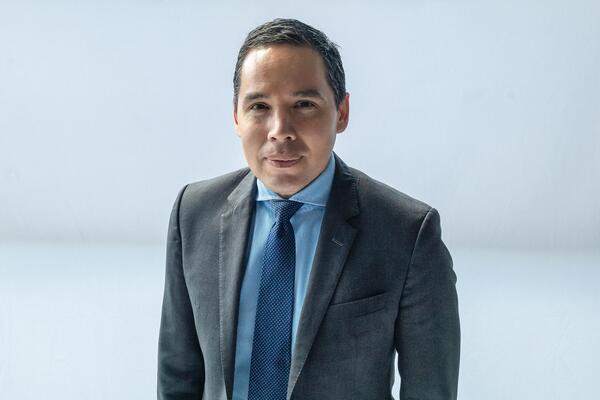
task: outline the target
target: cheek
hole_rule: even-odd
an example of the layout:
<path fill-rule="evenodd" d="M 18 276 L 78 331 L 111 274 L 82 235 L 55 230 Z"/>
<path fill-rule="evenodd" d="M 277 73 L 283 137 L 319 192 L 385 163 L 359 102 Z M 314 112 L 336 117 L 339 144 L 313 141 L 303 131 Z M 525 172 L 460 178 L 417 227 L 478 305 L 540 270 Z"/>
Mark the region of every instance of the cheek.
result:
<path fill-rule="evenodd" d="M 316 118 L 304 120 L 301 126 L 302 126 L 302 130 L 306 132 L 312 132 L 320 137 L 324 141 L 322 142 L 327 142 L 332 134 L 335 133 L 336 127 L 336 121 L 333 114 L 325 113 Z"/>
<path fill-rule="evenodd" d="M 241 137 L 242 145 L 247 155 L 256 155 L 264 143 L 263 136 L 257 132 L 245 132 Z"/>
<path fill-rule="evenodd" d="M 314 150 L 323 149 L 323 151 L 327 151 L 327 147 L 328 147 L 334 142 L 335 138 L 335 132 L 330 126 L 329 121 L 325 122 L 327 123 L 313 124 L 309 127 L 308 125 L 303 131 L 302 139 L 308 146 L 313 147 Z"/>

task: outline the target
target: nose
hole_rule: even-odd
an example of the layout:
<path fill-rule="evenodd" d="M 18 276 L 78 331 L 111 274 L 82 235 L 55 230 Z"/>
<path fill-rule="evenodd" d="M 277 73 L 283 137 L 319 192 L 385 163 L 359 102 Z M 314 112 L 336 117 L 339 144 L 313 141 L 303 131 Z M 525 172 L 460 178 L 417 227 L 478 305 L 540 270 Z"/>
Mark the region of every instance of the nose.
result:
<path fill-rule="evenodd" d="M 273 114 L 271 126 L 268 135 L 268 140 L 274 142 L 280 141 L 283 142 L 292 141 L 296 139 L 296 133 L 294 129 L 293 124 L 287 112 L 284 111 L 274 112 Z"/>

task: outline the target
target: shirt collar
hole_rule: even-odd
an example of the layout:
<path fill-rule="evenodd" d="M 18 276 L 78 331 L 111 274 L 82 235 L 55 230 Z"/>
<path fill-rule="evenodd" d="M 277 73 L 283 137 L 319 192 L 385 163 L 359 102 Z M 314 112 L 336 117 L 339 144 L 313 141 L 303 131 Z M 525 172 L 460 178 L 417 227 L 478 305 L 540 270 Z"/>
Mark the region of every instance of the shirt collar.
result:
<path fill-rule="evenodd" d="M 325 169 L 321 172 L 319 176 L 308 185 L 288 199 L 289 200 L 325 207 L 329 196 L 333 179 L 335 168 L 335 158 L 332 153 Z M 267 188 L 261 180 L 257 178 L 256 182 L 258 191 L 256 201 L 283 200 L 283 198 L 276 193 Z"/>

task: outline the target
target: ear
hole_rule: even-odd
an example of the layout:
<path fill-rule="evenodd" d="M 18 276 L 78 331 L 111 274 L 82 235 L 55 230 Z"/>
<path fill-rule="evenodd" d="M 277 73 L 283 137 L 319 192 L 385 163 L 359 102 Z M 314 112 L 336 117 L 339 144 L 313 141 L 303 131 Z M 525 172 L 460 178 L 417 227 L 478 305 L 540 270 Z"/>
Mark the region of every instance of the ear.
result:
<path fill-rule="evenodd" d="M 338 116 L 336 124 L 336 133 L 342 133 L 346 128 L 348 124 L 349 120 L 349 98 L 350 94 L 347 92 L 344 98 L 340 104 L 337 111 Z"/>
<path fill-rule="evenodd" d="M 237 105 L 235 99 L 233 101 L 233 112 L 234 128 L 237 136 L 240 137 L 240 133 L 239 126 L 237 111 Z"/>

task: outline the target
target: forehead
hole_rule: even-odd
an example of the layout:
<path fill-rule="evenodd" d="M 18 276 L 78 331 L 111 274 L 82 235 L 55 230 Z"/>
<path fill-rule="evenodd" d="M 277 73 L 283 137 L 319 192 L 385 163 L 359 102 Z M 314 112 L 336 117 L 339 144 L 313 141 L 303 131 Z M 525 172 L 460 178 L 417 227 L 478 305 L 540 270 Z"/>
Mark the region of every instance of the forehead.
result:
<path fill-rule="evenodd" d="M 320 54 L 312 48 L 304 46 L 296 46 L 285 44 L 278 44 L 252 49 L 245 58 L 240 72 L 240 92 L 251 90 L 265 90 L 269 88 L 281 88 L 285 87 L 299 89 L 304 86 L 312 86 L 321 88 L 328 86 L 325 65 Z"/>

